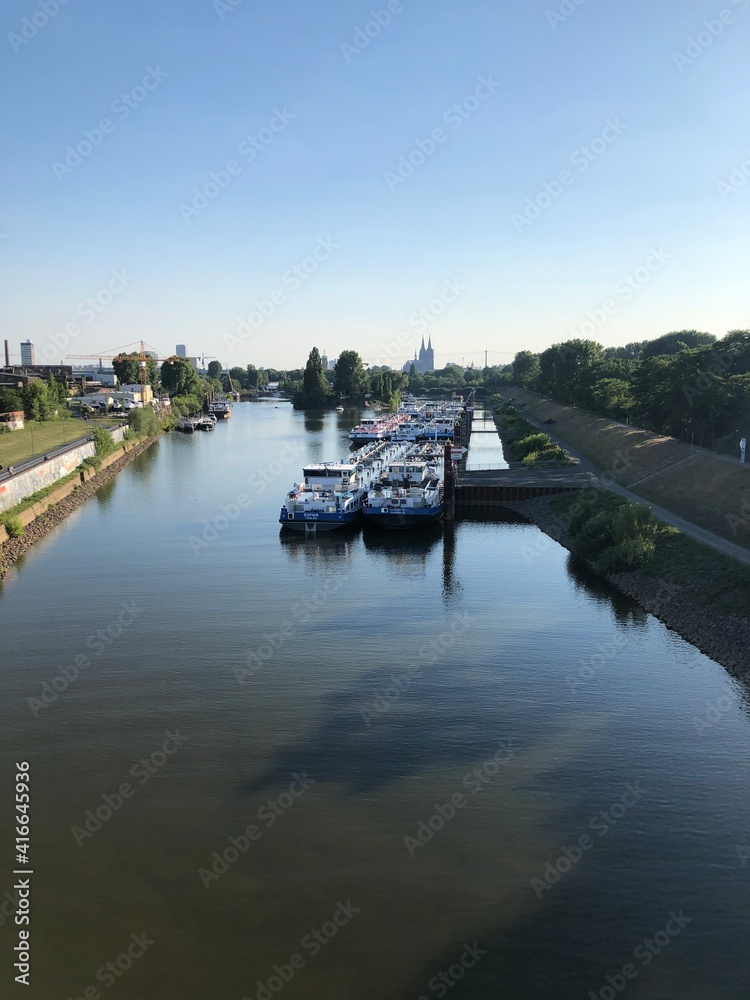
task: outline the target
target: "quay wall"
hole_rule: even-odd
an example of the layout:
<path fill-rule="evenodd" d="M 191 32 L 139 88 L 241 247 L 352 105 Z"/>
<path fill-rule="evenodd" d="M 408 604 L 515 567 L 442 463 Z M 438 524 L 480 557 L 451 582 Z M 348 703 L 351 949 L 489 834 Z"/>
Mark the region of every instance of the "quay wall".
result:
<path fill-rule="evenodd" d="M 0 483 L 0 514 L 19 504 L 27 497 L 53 484 L 73 472 L 86 458 L 93 458 L 95 454 L 95 446 L 93 441 L 87 441 L 58 454 L 47 461 L 42 462 L 30 469 L 22 471 Z M 114 443 L 119 444 L 123 441 L 126 427 L 117 427 L 110 432 Z"/>

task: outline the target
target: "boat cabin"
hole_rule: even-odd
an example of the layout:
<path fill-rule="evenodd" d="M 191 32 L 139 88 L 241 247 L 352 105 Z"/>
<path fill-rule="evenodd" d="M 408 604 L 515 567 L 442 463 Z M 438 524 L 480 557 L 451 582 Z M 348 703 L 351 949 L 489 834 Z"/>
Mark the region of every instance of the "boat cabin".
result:
<path fill-rule="evenodd" d="M 303 469 L 304 481 L 311 489 L 322 490 L 347 489 L 357 485 L 356 465 L 348 463 L 321 463 L 307 466 Z"/>

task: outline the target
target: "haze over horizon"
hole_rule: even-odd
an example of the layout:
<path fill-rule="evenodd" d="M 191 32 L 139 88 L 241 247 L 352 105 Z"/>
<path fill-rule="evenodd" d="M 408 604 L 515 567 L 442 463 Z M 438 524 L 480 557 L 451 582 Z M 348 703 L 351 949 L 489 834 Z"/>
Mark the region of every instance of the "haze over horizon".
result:
<path fill-rule="evenodd" d="M 5 52 L 0 78 L 7 96 L 0 248 L 6 274 L 1 339 L 34 341 L 38 361 L 113 351 L 142 339 L 165 355 L 184 342 L 191 355 L 217 356 L 224 364 L 300 368 L 313 344 L 333 357 L 352 347 L 369 362 L 401 366 L 430 335 L 438 363 L 506 364 L 516 352 L 583 335 L 611 347 L 687 328 L 722 334 L 748 325 L 746 223 L 750 169 L 745 106 L 750 0 L 637 2 L 615 8 L 598 0 L 534 0 L 508 8 L 483 0 L 420 0 L 260 6 L 246 0 L 167 0 L 156 9 L 142 0 L 120 7 L 81 2 L 10 0 L 2 16 Z"/>

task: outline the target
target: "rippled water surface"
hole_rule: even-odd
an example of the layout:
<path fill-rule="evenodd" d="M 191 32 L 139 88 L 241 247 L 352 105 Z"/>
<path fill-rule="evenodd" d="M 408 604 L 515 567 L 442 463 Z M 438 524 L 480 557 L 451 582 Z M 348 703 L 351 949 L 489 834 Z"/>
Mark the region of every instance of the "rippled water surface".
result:
<path fill-rule="evenodd" d="M 14 985 L 11 958 L 17 927 L 0 915 L 1 995 L 47 1000 L 83 997 L 87 988 L 121 1000 L 236 1000 L 276 996 L 338 1000 L 491 1000 L 568 1000 L 625 995 L 642 1000 L 745 1000 L 750 994 L 750 867 L 750 735 L 747 694 L 718 667 L 631 602 L 576 568 L 566 552 L 533 527 L 503 518 L 468 520 L 413 536 L 361 529 L 311 540 L 279 534 L 280 501 L 306 461 L 339 458 L 348 451 L 346 435 L 357 414 L 294 414 L 288 404 L 241 404 L 213 434 L 165 437 L 28 554 L 0 591 L 3 740 L 1 894 L 12 888 L 11 797 L 15 760 L 29 760 L 32 774 L 32 987 Z M 476 465 L 498 460 L 490 435 L 469 457 Z"/>

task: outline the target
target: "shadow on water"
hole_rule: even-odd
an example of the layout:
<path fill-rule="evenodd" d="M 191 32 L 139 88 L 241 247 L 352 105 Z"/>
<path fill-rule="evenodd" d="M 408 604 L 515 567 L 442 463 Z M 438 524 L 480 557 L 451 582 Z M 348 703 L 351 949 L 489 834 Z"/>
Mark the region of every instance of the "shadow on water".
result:
<path fill-rule="evenodd" d="M 617 623 L 645 627 L 648 621 L 649 615 L 638 603 L 598 575 L 584 563 L 572 555 L 568 556 L 566 568 L 575 589 L 599 604 L 610 606 Z"/>
<path fill-rule="evenodd" d="M 307 770 L 322 784 L 327 782 L 344 786 L 343 795 L 359 796 L 391 782 L 420 774 L 441 764 L 454 765 L 490 757 L 497 751 L 498 734 L 511 731 L 514 713 L 499 711 L 497 705 L 480 708 L 445 710 L 445 704 L 460 704 L 462 690 L 461 677 L 455 677 L 455 700 L 450 695 L 451 678 L 446 671 L 439 698 L 432 701 L 428 685 L 423 681 L 409 693 L 409 701 L 401 703 L 398 715 L 377 715 L 373 702 L 416 657 L 404 657 L 403 670 L 394 661 L 365 675 L 350 689 L 330 696 L 324 701 L 320 725 L 303 740 L 280 748 L 275 760 L 265 773 L 244 786 L 243 792 L 252 793 L 280 784 L 292 773 Z M 368 712 L 377 721 L 368 729 Z"/>
<path fill-rule="evenodd" d="M 693 923 L 672 939 L 664 956 L 649 954 L 642 944 L 664 928 L 672 913 L 694 914 L 694 900 L 688 892 L 675 892 L 665 901 L 649 890 L 651 860 L 647 848 L 627 858 L 633 881 L 627 891 L 614 895 L 623 863 L 615 838 L 598 840 L 573 870 L 542 891 L 540 900 L 529 883 L 529 911 L 514 918 L 511 912 L 505 922 L 470 928 L 450 946 L 440 950 L 393 995 L 391 1000 L 407 1000 L 448 995 L 445 976 L 449 976 L 451 1000 L 576 1000 L 617 997 L 622 992 L 611 987 L 607 977 L 620 977 L 613 982 L 626 982 L 620 975 L 624 965 L 630 963 L 636 971 L 636 995 L 661 1000 L 678 997 L 682 1000 L 742 1000 L 750 971 L 748 955 L 729 966 L 723 948 L 704 947 L 709 942 L 697 940 Z M 727 891 L 733 903 L 741 907 L 740 887 L 727 879 L 723 886 L 704 884 L 705 897 L 721 908 L 722 894 Z M 479 946 L 477 963 L 464 972 L 457 964 L 466 946 Z M 676 856 L 668 861 L 670 884 L 681 884 L 681 860 Z M 613 908 L 616 912 L 616 935 L 613 931 Z"/>

